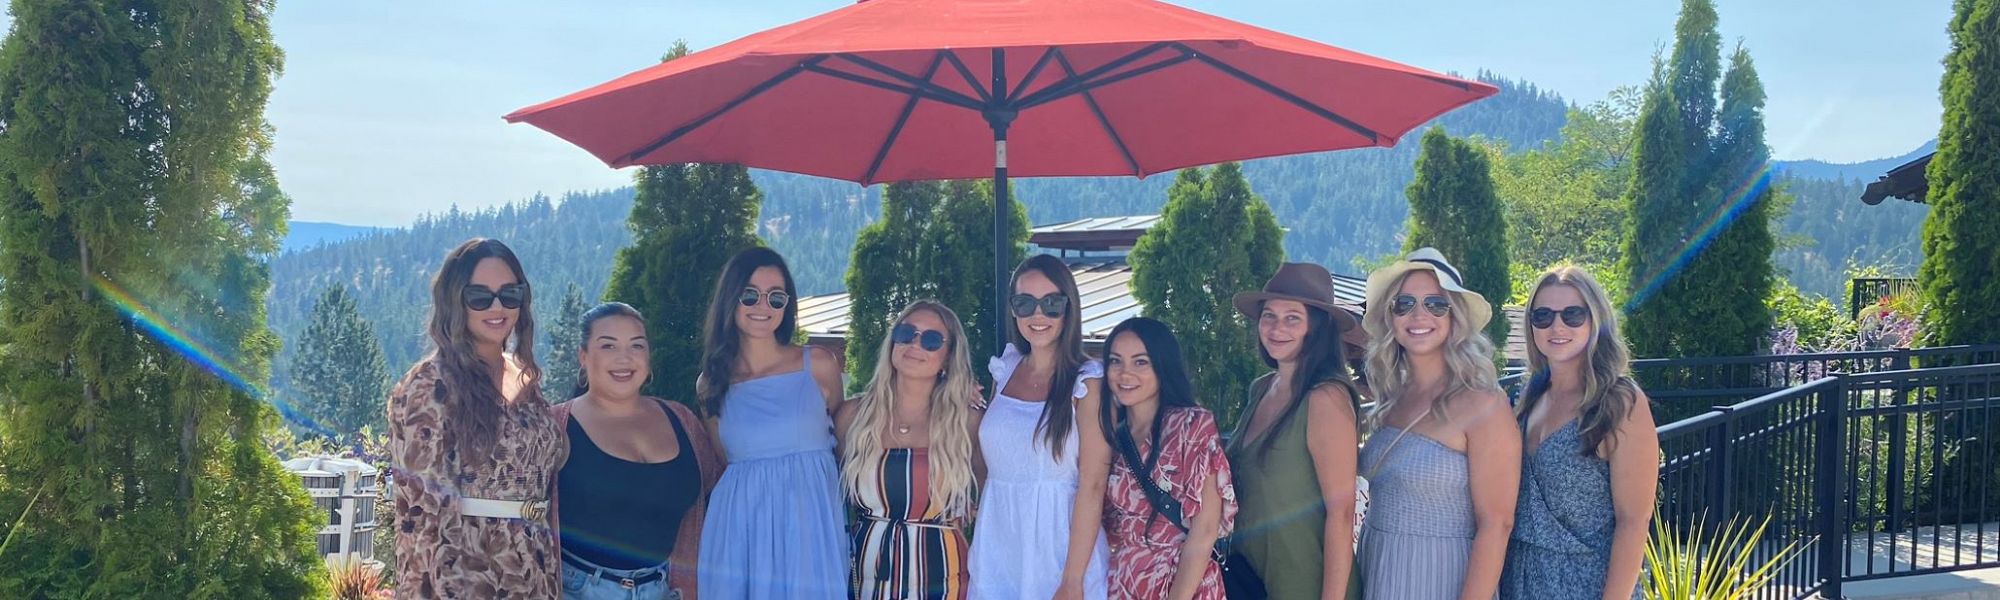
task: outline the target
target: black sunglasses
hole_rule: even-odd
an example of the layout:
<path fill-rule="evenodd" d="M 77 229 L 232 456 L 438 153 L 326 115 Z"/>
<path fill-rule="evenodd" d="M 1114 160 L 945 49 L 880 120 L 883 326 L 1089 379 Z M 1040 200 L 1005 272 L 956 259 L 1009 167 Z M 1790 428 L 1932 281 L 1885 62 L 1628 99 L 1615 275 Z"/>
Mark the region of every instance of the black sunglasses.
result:
<path fill-rule="evenodd" d="M 943 348 L 946 342 L 945 334 L 937 330 L 919 330 L 913 325 L 905 323 L 895 326 L 892 331 L 892 339 L 895 345 L 906 345 L 916 342 L 926 351 L 937 351 Z"/>
<path fill-rule="evenodd" d="M 767 293 L 761 292 L 753 288 L 744 288 L 739 296 L 739 301 L 742 306 L 748 307 L 755 306 L 760 299 L 765 299 L 770 307 L 774 309 L 783 309 L 791 302 L 791 295 L 783 290 L 773 290 Z"/>
<path fill-rule="evenodd" d="M 469 285 L 463 289 L 462 299 L 470 310 L 481 311 L 490 309 L 496 300 L 504 309 L 519 309 L 523 304 L 528 292 L 528 285 L 524 283 L 503 285 L 497 292 L 484 285 Z"/>
<path fill-rule="evenodd" d="M 1061 292 L 1056 292 L 1037 298 L 1031 295 L 1023 293 L 1013 295 L 1009 300 L 1009 307 L 1014 317 L 1024 319 L 1033 315 L 1039 307 L 1041 313 L 1050 318 L 1060 318 L 1064 316 L 1069 304 L 1069 297 Z"/>
<path fill-rule="evenodd" d="M 1435 317 L 1445 317 L 1451 309 L 1451 302 L 1445 296 L 1437 295 L 1429 295 L 1423 297 L 1421 302 L 1426 311 Z M 1412 295 L 1404 294 L 1394 297 L 1391 307 L 1392 314 L 1396 316 L 1405 316 L 1412 312 L 1419 303 L 1418 298 Z"/>
<path fill-rule="evenodd" d="M 1553 326 L 1555 319 L 1559 314 L 1566 327 L 1580 327 L 1584 325 L 1591 315 L 1587 307 L 1579 305 L 1573 305 L 1558 310 L 1545 307 L 1536 308 L 1531 311 L 1529 316 L 1530 324 L 1537 329 L 1547 329 Z"/>

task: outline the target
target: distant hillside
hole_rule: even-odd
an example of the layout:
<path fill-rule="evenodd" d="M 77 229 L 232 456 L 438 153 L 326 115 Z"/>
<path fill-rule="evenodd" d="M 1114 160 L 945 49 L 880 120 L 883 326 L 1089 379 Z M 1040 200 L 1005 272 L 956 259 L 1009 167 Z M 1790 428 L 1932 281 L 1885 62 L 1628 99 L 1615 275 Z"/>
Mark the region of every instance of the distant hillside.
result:
<path fill-rule="evenodd" d="M 1778 174 L 1801 179 L 1874 181 L 1888 170 L 1935 151 L 1938 142 L 1934 139 L 1904 155 L 1853 163 L 1834 164 L 1816 160 L 1794 161 L 1778 161 L 1773 165 Z"/>
<path fill-rule="evenodd" d="M 293 221 L 289 223 L 287 236 L 281 243 L 281 252 L 290 252 L 307 249 L 326 243 L 339 242 L 377 230 L 379 228 L 321 222 L 303 221 Z"/>

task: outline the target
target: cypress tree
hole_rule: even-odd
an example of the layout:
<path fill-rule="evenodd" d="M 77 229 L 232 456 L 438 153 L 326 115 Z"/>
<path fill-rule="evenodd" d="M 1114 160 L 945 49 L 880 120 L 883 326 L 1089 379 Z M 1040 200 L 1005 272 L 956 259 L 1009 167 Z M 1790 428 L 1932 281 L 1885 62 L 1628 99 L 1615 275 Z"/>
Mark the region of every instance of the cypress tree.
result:
<path fill-rule="evenodd" d="M 14 3 L 12 29 L 0 50 L 0 257 L 0 324 L 7 350 L 0 353 L 0 395 L 9 399 L 0 424 L 0 510 L 8 515 L 7 548 L 0 555 L 0 597 L 299 598 L 324 594 L 324 570 L 312 537 L 318 517 L 297 479 L 283 470 L 260 442 L 261 432 L 274 421 L 263 391 L 278 341 L 265 327 L 264 296 L 269 287 L 267 260 L 276 253 L 289 209 L 268 162 L 262 111 L 282 56 L 271 40 L 269 3 L 198 0 L 170 3 L 73 0 Z"/>
<path fill-rule="evenodd" d="M 644 393 L 694 406 L 694 386 L 703 354 L 701 331 L 717 277 L 726 261 L 741 250 L 760 245 L 756 230 L 762 196 L 742 165 L 677 164 L 645 167 L 635 176 L 637 192 L 627 224 L 634 237 L 631 245 L 617 252 L 604 300 L 629 303 L 647 317 L 651 345 L 652 376 Z M 677 42 L 662 60 L 672 60 L 690 53 L 684 42 Z"/>
<path fill-rule="evenodd" d="M 1145 314 L 1171 326 L 1184 348 L 1197 396 L 1216 415 L 1224 431 L 1234 426 L 1250 384 L 1266 368 L 1256 356 L 1254 327 L 1239 315 L 1231 302 L 1236 293 L 1259 289 L 1284 259 L 1281 231 L 1267 204 L 1253 192 L 1237 163 L 1226 163 L 1209 170 L 1194 168 L 1181 171 L 1169 188 L 1161 220 L 1142 236 L 1128 256 L 1134 272 L 1132 288 Z"/>
<path fill-rule="evenodd" d="M 1622 270 L 1628 290 L 1626 333 L 1636 357 L 1744 355 L 1754 353 L 1764 343 L 1772 321 L 1763 305 L 1772 288 L 1774 239 L 1770 231 L 1771 205 L 1782 200 L 1769 186 L 1769 151 L 1763 139 L 1763 89 L 1747 52 L 1739 48 L 1732 56 L 1717 110 L 1717 88 L 1722 69 L 1716 11 L 1711 0 L 1684 0 L 1670 61 L 1656 65 L 1634 136 L 1633 175 L 1626 197 L 1630 205 Z"/>
<path fill-rule="evenodd" d="M 1415 165 L 1415 178 L 1406 190 L 1411 216 L 1404 251 L 1425 247 L 1436 248 L 1454 263 L 1464 277 L 1467 288 L 1479 293 L 1495 306 L 1497 315 L 1484 331 L 1497 345 L 1504 347 L 1511 324 L 1498 309 L 1510 298 L 1510 265 L 1505 226 L 1505 213 L 1494 187 L 1489 160 L 1485 152 L 1466 141 L 1448 136 L 1442 127 L 1432 127 L 1421 139 L 1421 149 Z"/>
<path fill-rule="evenodd" d="M 1629 204 L 1620 270 L 1628 286 L 1626 316 L 1623 328 L 1636 357 L 1665 357 L 1674 349 L 1673 307 L 1662 291 L 1670 282 L 1667 276 L 1683 240 L 1680 228 L 1682 222 L 1676 202 L 1683 173 L 1683 132 L 1677 121 L 1678 112 L 1664 66 L 1656 61 L 1653 76 L 1647 87 L 1633 142 L 1633 176 L 1625 198 Z"/>
<path fill-rule="evenodd" d="M 1923 259 L 1918 275 L 1929 309 L 1925 324 L 1933 345 L 1950 345 L 2000 342 L 2000 0 L 1957 0 L 1949 27 L 1952 44 L 1940 90 L 1944 104 L 1943 121 L 1936 152 L 1927 170 L 1929 213 L 1922 230 Z"/>
<path fill-rule="evenodd" d="M 1696 233 L 1713 237 L 1690 262 L 1684 277 L 1701 305 L 1683 307 L 1681 322 L 1689 333 L 1681 339 L 1679 353 L 1689 356 L 1747 356 L 1760 351 L 1774 321 L 1766 305 L 1775 281 L 1771 257 L 1777 243 L 1770 229 L 1771 209 L 1780 192 L 1771 186 L 1770 159 L 1763 120 L 1764 91 L 1747 50 L 1736 48 L 1721 87 L 1722 108 L 1717 120 L 1709 195 L 1700 199 L 1705 222 L 1713 222 L 1712 231 Z"/>
<path fill-rule="evenodd" d="M 383 353 L 372 325 L 364 318 L 345 285 L 333 285 L 324 291 L 314 306 L 312 319 L 299 340 L 300 350 L 291 365 L 290 384 L 302 406 L 327 432 L 347 439 L 367 427 L 376 432 L 385 432 L 383 403 L 388 394 L 389 378 Z"/>

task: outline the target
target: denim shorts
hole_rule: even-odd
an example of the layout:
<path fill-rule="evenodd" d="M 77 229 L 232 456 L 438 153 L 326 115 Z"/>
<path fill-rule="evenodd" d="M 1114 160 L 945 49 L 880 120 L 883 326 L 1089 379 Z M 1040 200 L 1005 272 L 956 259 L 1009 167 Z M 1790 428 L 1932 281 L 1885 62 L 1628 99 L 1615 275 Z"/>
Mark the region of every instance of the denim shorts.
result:
<path fill-rule="evenodd" d="M 591 564 L 568 554 L 563 562 L 561 579 L 563 600 L 680 600 L 680 591 L 669 589 L 667 581 L 663 578 L 628 587 L 623 584 L 624 580 L 648 575 L 665 569 L 665 565 L 645 569 L 627 570 L 596 567 L 589 569 L 580 568 L 576 563 Z"/>

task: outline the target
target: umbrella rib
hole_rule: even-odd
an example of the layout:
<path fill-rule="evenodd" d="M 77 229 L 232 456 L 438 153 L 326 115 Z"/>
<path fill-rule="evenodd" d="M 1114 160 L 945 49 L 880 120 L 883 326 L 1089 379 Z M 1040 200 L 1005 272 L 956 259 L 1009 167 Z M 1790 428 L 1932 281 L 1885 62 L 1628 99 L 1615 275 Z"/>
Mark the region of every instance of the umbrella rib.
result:
<path fill-rule="evenodd" d="M 993 99 L 965 64 L 957 56 L 955 51 L 949 50 L 941 51 L 953 67 L 972 90 L 979 95 L 982 102 L 990 104 Z"/>
<path fill-rule="evenodd" d="M 1081 82 L 1092 80 L 1123 67 L 1160 50 L 1168 48 L 1170 44 L 1164 42 L 1153 44 L 1079 75 L 1055 83 L 1015 101 L 1018 106 L 1024 108 L 1046 102 L 1050 96 L 1057 98 L 1076 93 L 1072 88 L 1083 84 Z M 1182 58 L 1186 58 L 1184 49 Z"/>
<path fill-rule="evenodd" d="M 712 111 L 654 141 L 626 155 L 619 161 L 621 166 L 627 166 L 647 155 L 675 141 L 779 84 L 804 71 L 815 69 L 825 57 L 817 56 L 807 59 L 783 71 Z"/>
<path fill-rule="evenodd" d="M 886 138 L 876 153 L 861 180 L 865 184 L 872 183 L 875 177 L 918 104 L 923 98 L 912 94 L 906 101 Z M 944 61 L 944 57 L 951 51 L 941 51 L 934 58 L 922 76 L 927 81 L 934 77 L 936 72 Z"/>
<path fill-rule="evenodd" d="M 1384 136 L 1334 112 L 1311 102 L 1217 59 L 1198 53 L 1181 46 L 1183 50 L 1193 54 L 1194 59 L 1300 108 L 1370 139 L 1372 143 L 1381 144 Z"/>
<path fill-rule="evenodd" d="M 950 95 L 940 95 L 919 87 L 905 86 L 894 83 L 869 78 L 863 75 L 830 69 L 819 65 L 814 65 L 806 68 L 806 70 L 823 75 L 889 91 L 904 95 L 911 95 L 973 110 L 982 110 L 983 106 L 978 101 L 954 92 Z"/>
<path fill-rule="evenodd" d="M 1124 159 L 1134 176 L 1140 175 L 1140 169 L 1130 149 L 1109 121 L 1106 115 L 1089 90 L 1084 90 L 1081 95 L 1087 105 Z M 1052 48 L 1050 53 L 1054 55 L 1060 66 L 1067 75 L 1073 79 L 1076 75 L 1074 69 L 1066 57 L 1061 54 L 1058 49 Z"/>
<path fill-rule="evenodd" d="M 1019 99 L 1020 95 L 1025 92 L 1037 78 L 1039 74 L 1053 59 L 1058 57 L 1060 51 L 1059 47 L 1052 46 L 1046 49 L 1041 57 L 1030 69 L 1015 89 L 1007 94 L 1005 100 L 1010 103 Z M 1073 78 L 1075 74 L 1073 71 L 1068 73 Z"/>
<path fill-rule="evenodd" d="M 924 90 L 938 96 L 955 95 L 963 99 L 968 103 L 976 103 L 976 100 L 971 97 L 938 85 L 926 79 L 920 79 L 877 62 L 849 53 L 842 53 L 835 55 L 844 60 L 903 82 L 907 85 Z"/>
<path fill-rule="evenodd" d="M 1025 110 L 1069 96 L 1082 93 L 1187 62 L 1196 58 L 1193 54 L 1182 54 L 1159 62 L 1101 78 L 1094 81 L 1082 81 L 1078 78 L 1068 80 L 1058 88 L 1045 89 L 1021 101 L 1018 109 Z"/>

